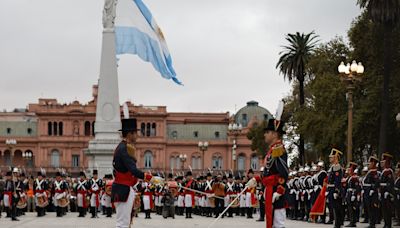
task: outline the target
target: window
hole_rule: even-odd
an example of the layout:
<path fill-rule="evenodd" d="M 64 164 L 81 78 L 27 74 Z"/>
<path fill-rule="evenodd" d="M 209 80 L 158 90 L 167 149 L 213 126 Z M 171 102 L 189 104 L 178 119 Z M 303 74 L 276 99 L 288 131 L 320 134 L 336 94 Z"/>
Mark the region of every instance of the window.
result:
<path fill-rule="evenodd" d="M 237 161 L 237 169 L 240 170 L 245 170 L 245 160 L 246 160 L 244 155 L 239 155 Z"/>
<path fill-rule="evenodd" d="M 80 155 L 72 155 L 72 167 L 79 167 L 79 161 Z"/>
<path fill-rule="evenodd" d="M 172 156 L 171 158 L 170 156 L 170 168 L 173 169 L 180 169 L 181 167 L 181 165 L 179 157 Z"/>
<path fill-rule="evenodd" d="M 53 133 L 55 137 L 58 133 L 58 126 L 57 122 L 53 122 Z"/>
<path fill-rule="evenodd" d="M 90 136 L 91 134 L 91 128 L 90 130 L 91 126 L 91 123 L 89 121 L 85 121 L 84 128 L 85 136 Z"/>
<path fill-rule="evenodd" d="M 145 123 L 141 123 L 141 135 L 144 136 L 145 136 L 145 127 L 146 129 Z"/>
<path fill-rule="evenodd" d="M 266 122 L 269 118 L 268 114 L 264 114 L 264 119 Z"/>
<path fill-rule="evenodd" d="M 59 122 L 59 135 L 62 136 L 63 134 L 63 122 Z"/>
<path fill-rule="evenodd" d="M 252 156 L 250 162 L 250 168 L 254 170 L 259 170 L 259 157 L 255 154 L 253 155 Z"/>
<path fill-rule="evenodd" d="M 151 128 L 150 130 L 151 126 L 150 123 L 147 123 L 146 126 L 146 136 L 149 137 L 150 136 L 150 132 Z"/>
<path fill-rule="evenodd" d="M 95 121 L 93 121 L 92 124 L 92 136 L 95 136 Z"/>
<path fill-rule="evenodd" d="M 156 123 L 152 123 L 151 130 L 151 136 L 156 136 Z"/>
<path fill-rule="evenodd" d="M 192 169 L 197 170 L 197 169 L 201 169 L 201 160 L 200 156 L 192 156 L 192 160 L 191 163 Z"/>
<path fill-rule="evenodd" d="M 193 134 L 194 137 L 197 138 L 198 138 L 199 133 L 197 132 L 199 131 L 194 131 Z"/>
<path fill-rule="evenodd" d="M 27 134 L 31 135 L 32 133 L 32 129 L 30 128 L 27 129 Z"/>
<path fill-rule="evenodd" d="M 215 133 L 215 138 L 218 138 L 216 139 L 220 138 L 220 133 L 221 132 L 217 131 Z"/>
<path fill-rule="evenodd" d="M 11 134 L 11 130 L 12 132 L 11 128 L 7 128 L 7 134 Z"/>
<path fill-rule="evenodd" d="M 51 136 L 52 134 L 52 122 L 48 122 L 48 135 Z"/>
<path fill-rule="evenodd" d="M 153 158 L 152 152 L 150 151 L 146 151 L 144 154 L 144 168 L 152 168 Z"/>
<path fill-rule="evenodd" d="M 223 166 L 222 162 L 223 164 L 223 160 L 221 156 L 219 155 L 214 155 L 212 159 L 212 161 L 213 169 L 220 170 L 221 170 Z"/>
<path fill-rule="evenodd" d="M 59 151 L 55 149 L 56 150 L 52 150 L 51 155 L 51 166 L 55 168 L 59 168 L 60 166 L 60 153 Z"/>
<path fill-rule="evenodd" d="M 177 131 L 173 131 L 171 134 L 173 139 L 177 139 L 178 135 L 178 132 Z"/>
<path fill-rule="evenodd" d="M 9 150 L 5 150 L 7 151 L 4 151 L 4 157 L 5 165 L 10 166 L 11 166 L 11 152 Z"/>
<path fill-rule="evenodd" d="M 242 119 L 245 121 L 247 121 L 247 114 L 242 114 Z"/>

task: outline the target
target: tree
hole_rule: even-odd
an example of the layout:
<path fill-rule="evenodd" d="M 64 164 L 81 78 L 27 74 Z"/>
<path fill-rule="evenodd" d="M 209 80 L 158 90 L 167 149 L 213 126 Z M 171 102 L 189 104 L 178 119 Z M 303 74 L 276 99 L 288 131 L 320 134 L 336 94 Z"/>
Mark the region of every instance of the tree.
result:
<path fill-rule="evenodd" d="M 306 68 L 310 58 L 315 48 L 317 42 L 316 39 L 317 37 L 314 32 L 306 34 L 297 32 L 294 34 L 287 34 L 286 39 L 290 43 L 286 46 L 283 46 L 283 51 L 279 53 L 281 55 L 278 61 L 276 66 L 283 75 L 286 80 L 287 78 L 290 83 L 296 79 L 298 83 L 300 100 L 299 101 L 301 108 L 304 104 L 305 99 L 304 96 L 304 85 L 306 78 L 307 74 L 307 70 Z M 299 154 L 301 164 L 304 164 L 304 139 L 300 133 Z"/>
<path fill-rule="evenodd" d="M 393 31 L 399 23 L 400 15 L 400 0 L 358 0 L 358 5 L 362 8 L 366 9 L 368 15 L 372 21 L 378 25 L 383 27 L 384 41 L 383 54 L 384 52 L 383 61 L 383 80 L 381 96 L 380 124 L 379 137 L 379 152 L 380 154 L 387 151 L 388 147 L 388 130 L 390 106 L 391 105 L 389 85 L 392 73 L 393 61 Z"/>
<path fill-rule="evenodd" d="M 264 138 L 264 129 L 266 126 L 267 122 L 265 121 L 264 121 L 260 124 L 256 124 L 251 128 L 247 134 L 247 138 L 252 141 L 251 146 L 252 151 L 256 151 L 258 156 L 262 157 L 266 155 L 265 154 L 268 148 L 268 146 L 265 141 Z"/>

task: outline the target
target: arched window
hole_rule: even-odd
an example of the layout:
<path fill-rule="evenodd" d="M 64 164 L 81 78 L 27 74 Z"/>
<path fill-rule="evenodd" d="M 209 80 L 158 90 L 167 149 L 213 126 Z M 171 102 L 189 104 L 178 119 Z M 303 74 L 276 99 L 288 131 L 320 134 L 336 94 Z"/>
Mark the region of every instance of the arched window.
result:
<path fill-rule="evenodd" d="M 148 169 L 151 168 L 152 168 L 153 160 L 153 155 L 151 151 L 146 151 L 144 154 L 144 168 Z"/>
<path fill-rule="evenodd" d="M 146 126 L 146 136 L 149 137 L 150 135 L 151 127 L 150 123 L 147 123 Z"/>
<path fill-rule="evenodd" d="M 259 170 L 259 157 L 255 154 L 253 154 L 250 160 L 250 168 L 254 170 Z"/>
<path fill-rule="evenodd" d="M 59 123 L 59 128 L 58 126 L 59 130 L 59 135 L 62 136 L 63 134 L 63 122 L 59 122 L 58 125 Z"/>
<path fill-rule="evenodd" d="M 11 166 L 11 152 L 9 150 L 5 150 L 4 153 L 4 157 L 5 165 L 7 166 Z"/>
<path fill-rule="evenodd" d="M 92 136 L 95 136 L 95 121 L 93 121 L 92 124 Z"/>
<path fill-rule="evenodd" d="M 156 136 L 156 123 L 152 123 L 151 130 L 151 136 Z"/>
<path fill-rule="evenodd" d="M 199 155 L 194 155 L 193 157 L 192 155 L 191 165 L 193 170 L 201 169 L 201 159 Z"/>
<path fill-rule="evenodd" d="M 221 155 L 217 154 L 213 156 L 212 159 L 212 164 L 213 168 L 217 170 L 221 170 L 223 167 L 223 160 Z"/>
<path fill-rule="evenodd" d="M 58 126 L 57 122 L 53 122 L 53 133 L 55 137 L 58 133 Z"/>
<path fill-rule="evenodd" d="M 84 127 L 85 131 L 84 129 L 85 135 L 86 136 L 90 136 L 91 134 L 91 128 L 90 130 L 91 126 L 91 123 L 89 121 L 85 121 Z"/>
<path fill-rule="evenodd" d="M 52 122 L 48 122 L 48 135 L 51 136 L 52 134 Z"/>
<path fill-rule="evenodd" d="M 57 149 L 53 149 L 55 150 L 52 150 L 51 155 L 51 166 L 56 168 L 60 167 L 60 153 Z"/>
<path fill-rule="evenodd" d="M 245 163 L 246 159 L 244 155 L 242 154 L 238 156 L 237 161 L 237 169 L 242 171 L 245 170 L 246 166 L 245 168 Z"/>
<path fill-rule="evenodd" d="M 145 130 L 146 126 L 145 123 L 141 123 L 141 128 L 140 132 L 141 130 L 141 135 L 144 136 L 145 136 Z"/>

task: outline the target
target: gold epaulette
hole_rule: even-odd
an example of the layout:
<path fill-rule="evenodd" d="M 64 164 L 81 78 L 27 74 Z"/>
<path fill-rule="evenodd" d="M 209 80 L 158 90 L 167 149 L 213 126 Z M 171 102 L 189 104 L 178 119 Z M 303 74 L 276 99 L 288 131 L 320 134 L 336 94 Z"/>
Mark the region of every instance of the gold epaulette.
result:
<path fill-rule="evenodd" d="M 283 145 L 279 145 L 275 147 L 272 150 L 271 156 L 274 158 L 282 156 L 285 152 L 285 147 L 284 149 Z"/>
<path fill-rule="evenodd" d="M 136 149 L 132 144 L 128 143 L 127 144 L 127 151 L 130 156 L 135 160 L 136 160 Z"/>

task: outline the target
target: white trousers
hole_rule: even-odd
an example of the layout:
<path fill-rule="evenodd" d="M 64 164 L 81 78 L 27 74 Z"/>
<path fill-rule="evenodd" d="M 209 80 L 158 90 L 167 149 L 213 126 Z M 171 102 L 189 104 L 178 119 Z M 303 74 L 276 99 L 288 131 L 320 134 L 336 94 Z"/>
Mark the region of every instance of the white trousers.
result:
<path fill-rule="evenodd" d="M 131 217 L 131 213 L 136 192 L 135 194 L 135 192 L 131 187 L 130 190 L 128 198 L 126 202 L 119 202 L 115 203 L 116 213 L 116 228 L 128 228 L 130 225 Z"/>
<path fill-rule="evenodd" d="M 98 200 L 99 199 L 99 195 L 93 193 L 92 195 L 91 193 L 90 202 L 90 206 L 92 207 L 96 207 L 96 196 Z"/>
<path fill-rule="evenodd" d="M 243 193 L 240 197 L 240 208 L 245 208 L 246 206 L 246 195 L 244 194 Z"/>
<path fill-rule="evenodd" d="M 181 195 L 179 195 L 178 198 L 177 202 L 178 200 L 177 206 L 180 207 L 184 207 L 184 201 L 185 197 Z"/>
<path fill-rule="evenodd" d="M 9 195 L 5 194 L 4 193 L 4 198 L 3 199 L 5 208 L 6 207 L 11 207 L 11 205 L 9 203 Z"/>
<path fill-rule="evenodd" d="M 87 199 L 84 199 L 83 194 L 79 193 L 77 195 L 77 206 L 79 207 L 83 207 L 83 201 Z"/>
<path fill-rule="evenodd" d="M 193 198 L 192 200 L 192 195 L 188 194 L 186 194 L 184 199 L 184 203 L 185 207 L 189 208 L 192 207 L 192 202 Z"/>
<path fill-rule="evenodd" d="M 148 195 L 143 195 L 143 202 L 144 210 L 149 210 L 151 209 L 150 204 L 151 206 L 150 201 L 152 200 L 150 196 Z"/>
<path fill-rule="evenodd" d="M 246 193 L 246 199 L 245 197 L 246 202 L 245 200 L 245 205 L 248 209 L 248 207 L 252 207 L 251 197 L 251 193 L 249 192 Z"/>
<path fill-rule="evenodd" d="M 286 209 L 284 208 L 282 209 L 275 209 L 274 212 L 273 224 L 273 228 L 282 228 L 286 227 L 284 225 L 286 218 Z"/>

